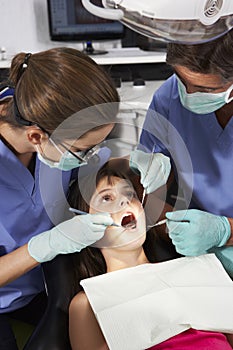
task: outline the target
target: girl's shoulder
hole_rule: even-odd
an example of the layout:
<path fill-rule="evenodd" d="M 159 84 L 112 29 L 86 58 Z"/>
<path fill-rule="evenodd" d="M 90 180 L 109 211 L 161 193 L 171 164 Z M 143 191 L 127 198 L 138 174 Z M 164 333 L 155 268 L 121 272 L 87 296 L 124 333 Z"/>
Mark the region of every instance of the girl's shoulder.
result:
<path fill-rule="evenodd" d="M 81 291 L 75 295 L 72 300 L 70 304 L 70 309 L 76 310 L 79 309 L 83 310 L 91 307 L 90 306 L 90 305 L 87 297 L 84 291 Z"/>

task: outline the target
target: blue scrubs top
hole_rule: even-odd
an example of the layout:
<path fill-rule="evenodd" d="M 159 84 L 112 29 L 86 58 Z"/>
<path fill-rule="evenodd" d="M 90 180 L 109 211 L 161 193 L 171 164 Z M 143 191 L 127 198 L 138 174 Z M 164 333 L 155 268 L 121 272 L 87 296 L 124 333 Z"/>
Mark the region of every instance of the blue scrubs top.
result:
<path fill-rule="evenodd" d="M 71 176 L 71 171 L 62 172 L 56 169 L 52 169 L 36 160 L 34 178 L 29 171 L 2 141 L 0 141 L 0 255 L 6 254 L 27 243 L 29 239 L 37 234 L 47 230 L 62 221 L 66 202 L 65 198 L 67 193 Z M 44 289 L 44 285 L 41 268 L 38 266 L 21 277 L 14 281 L 0 288 L 0 313 L 8 312 L 22 307 L 30 302 L 33 297 Z"/>
<path fill-rule="evenodd" d="M 186 201 L 189 208 L 195 208 L 210 212 L 217 215 L 224 215 L 228 217 L 233 217 L 233 194 L 232 185 L 233 163 L 233 117 L 228 123 L 224 129 L 220 126 L 214 113 L 202 115 L 196 114 L 189 111 L 183 107 L 180 101 L 176 77 L 173 75 L 155 92 L 146 117 L 141 136 L 140 143 L 147 152 L 154 148 L 154 152 L 161 152 L 171 157 L 179 185 L 183 190 Z"/>

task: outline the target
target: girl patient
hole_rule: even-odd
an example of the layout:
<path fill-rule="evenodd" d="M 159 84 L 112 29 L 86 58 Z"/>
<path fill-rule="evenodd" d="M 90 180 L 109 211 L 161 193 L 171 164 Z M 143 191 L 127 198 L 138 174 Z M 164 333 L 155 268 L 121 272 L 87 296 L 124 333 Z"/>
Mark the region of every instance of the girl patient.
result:
<path fill-rule="evenodd" d="M 92 247 L 87 247 L 77 254 L 73 255 L 76 273 L 77 293 L 70 304 L 69 319 L 70 342 L 73 350 L 107 350 L 108 347 L 88 300 L 78 281 L 82 279 L 106 273 L 147 263 L 156 263 L 153 245 L 155 236 L 151 230 L 146 233 L 146 225 L 145 214 L 137 195 L 141 190 L 137 176 L 129 171 L 126 159 L 108 161 L 99 171 L 94 184 L 86 183 L 82 186 L 75 182 L 71 188 L 69 202 L 72 207 L 91 213 L 110 213 L 114 221 L 119 227 L 112 226 L 108 227 L 103 238 Z M 186 349 L 193 350 L 228 350 L 232 349 L 225 335 L 221 333 L 189 329 L 149 349 L 160 350 L 173 349 L 182 350 Z"/>

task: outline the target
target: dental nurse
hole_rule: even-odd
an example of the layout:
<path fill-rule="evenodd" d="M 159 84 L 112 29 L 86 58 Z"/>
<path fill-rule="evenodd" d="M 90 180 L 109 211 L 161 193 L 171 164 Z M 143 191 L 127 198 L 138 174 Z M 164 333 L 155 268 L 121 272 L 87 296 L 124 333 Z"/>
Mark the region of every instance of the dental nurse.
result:
<path fill-rule="evenodd" d="M 233 29 L 223 36 L 215 40 L 203 44 L 185 45 L 170 43 L 167 50 L 167 63 L 173 67 L 174 73 L 155 93 L 147 114 L 140 140 L 141 145 L 147 150 L 162 153 L 171 159 L 172 167 L 178 181 L 181 185 L 188 210 L 180 210 L 166 213 L 167 225 L 170 237 L 178 252 L 183 255 L 192 256 L 203 254 L 207 252 L 215 252 L 229 273 L 233 278 L 233 195 L 232 186 L 233 162 Z M 136 151 L 131 156 L 131 160 L 143 167 L 143 162 L 140 158 L 141 151 Z M 149 172 L 149 178 L 153 179 L 156 173 L 152 166 Z M 191 167 L 187 166 L 186 151 L 189 155 L 191 160 Z M 180 145 L 179 139 L 183 142 L 183 149 Z M 146 192 L 153 192 L 149 187 Z"/>
<path fill-rule="evenodd" d="M 118 109 L 119 96 L 108 75 L 91 59 L 77 50 L 66 48 L 55 48 L 47 51 L 31 54 L 20 53 L 13 58 L 10 71 L 9 82 L 1 87 L 0 92 L 0 261 L 0 350 L 17 350 L 16 343 L 7 317 L 23 317 L 36 324 L 44 312 L 46 301 L 43 278 L 39 264 L 52 259 L 57 255 L 75 252 L 98 240 L 102 237 L 107 226 L 113 223 L 110 215 L 95 215 L 77 216 L 62 223 L 59 210 L 69 187 L 70 182 L 77 174 L 77 168 L 86 164 L 92 148 L 103 141 L 113 128 Z M 89 116 L 85 111 L 99 105 Z M 71 123 L 65 123 L 63 127 L 58 127 L 68 120 L 72 116 Z M 108 104 L 112 107 L 106 109 L 99 107 Z"/>

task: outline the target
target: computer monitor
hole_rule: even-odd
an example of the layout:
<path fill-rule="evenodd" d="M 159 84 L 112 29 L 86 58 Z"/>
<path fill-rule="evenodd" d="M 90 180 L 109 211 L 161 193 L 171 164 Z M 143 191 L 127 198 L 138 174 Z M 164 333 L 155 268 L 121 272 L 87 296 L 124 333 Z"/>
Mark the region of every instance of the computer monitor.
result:
<path fill-rule="evenodd" d="M 76 42 L 90 42 L 94 40 L 111 40 L 124 38 L 124 26 L 120 22 L 107 20 L 93 15 L 86 10 L 83 6 L 81 0 L 47 0 L 48 4 L 48 10 L 50 34 L 51 40 L 55 41 Z M 92 0 L 93 4 L 100 6 L 102 6 L 101 0 Z"/>

